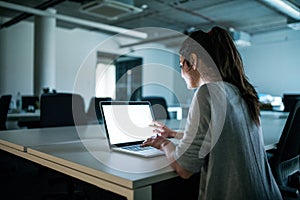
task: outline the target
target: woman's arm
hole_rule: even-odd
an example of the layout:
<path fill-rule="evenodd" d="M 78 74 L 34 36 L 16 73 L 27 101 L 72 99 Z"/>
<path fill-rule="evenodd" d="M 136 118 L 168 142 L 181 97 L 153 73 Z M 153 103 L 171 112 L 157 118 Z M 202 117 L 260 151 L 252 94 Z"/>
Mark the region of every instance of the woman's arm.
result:
<path fill-rule="evenodd" d="M 146 146 L 152 146 L 156 148 L 164 151 L 167 158 L 172 168 L 177 172 L 179 176 L 185 179 L 187 179 L 194 174 L 186 170 L 176 161 L 174 157 L 174 153 L 176 148 L 174 144 L 172 142 L 165 138 L 159 135 L 155 136 L 157 137 L 152 137 L 147 139 L 141 146 L 145 147 Z"/>
<path fill-rule="evenodd" d="M 171 163 L 171 167 L 177 172 L 179 176 L 185 179 L 187 179 L 193 175 L 194 174 L 186 170 L 175 160 L 174 155 L 175 150 L 175 146 L 172 142 L 168 141 L 170 142 L 164 143 L 161 145 L 161 149 L 164 151 L 166 156 L 168 160 Z"/>

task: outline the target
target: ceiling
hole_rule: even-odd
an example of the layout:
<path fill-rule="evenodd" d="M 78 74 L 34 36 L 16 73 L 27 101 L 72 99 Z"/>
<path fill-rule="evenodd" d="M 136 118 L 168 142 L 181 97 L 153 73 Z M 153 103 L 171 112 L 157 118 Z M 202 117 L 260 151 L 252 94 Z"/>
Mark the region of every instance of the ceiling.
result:
<path fill-rule="evenodd" d="M 249 33 L 250 35 L 278 30 L 290 29 L 287 25 L 288 16 L 271 7 L 259 0 L 147 0 L 123 0 L 122 2 L 138 8 L 142 10 L 141 12 L 121 17 L 113 20 L 90 15 L 80 11 L 80 7 L 91 1 L 88 0 L 10 0 L 2 1 L 43 10 L 49 7 L 56 9 L 58 14 L 91 21 L 129 29 L 144 27 L 161 27 L 178 31 L 182 33 L 195 29 L 199 29 L 207 30 L 214 25 L 218 25 L 228 28 L 232 27 L 237 30 Z M 14 20 L 6 20 L 1 22 L 1 28 L 6 28 L 14 25 L 20 21 L 25 20 L 33 20 L 32 15 L 14 9 L 10 9 L 0 6 L 0 16 L 8 17 Z M 98 30 L 93 27 L 81 25 L 75 23 L 58 20 L 57 25 L 61 27 L 70 28 L 74 28 L 78 27 L 87 29 Z M 298 8 L 300 7 L 300 0 L 288 0 Z M 114 0 L 119 2 L 122 0 Z"/>

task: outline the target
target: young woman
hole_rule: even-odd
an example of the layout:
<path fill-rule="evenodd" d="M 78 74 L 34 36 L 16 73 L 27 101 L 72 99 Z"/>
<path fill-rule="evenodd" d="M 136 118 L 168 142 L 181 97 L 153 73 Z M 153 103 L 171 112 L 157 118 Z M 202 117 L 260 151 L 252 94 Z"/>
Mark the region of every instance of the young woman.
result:
<path fill-rule="evenodd" d="M 181 73 L 189 89 L 196 89 L 190 108 L 184 132 L 180 133 L 173 131 L 160 122 L 154 122 L 156 136 L 148 139 L 141 146 L 152 146 L 164 151 L 173 168 L 182 178 L 189 178 L 192 174 L 201 172 L 199 199 L 224 199 L 263 200 L 267 199 L 274 200 L 281 199 L 281 195 L 274 179 L 267 160 L 261 133 L 259 104 L 257 94 L 254 88 L 248 81 L 244 72 L 242 60 L 229 34 L 223 28 L 215 27 L 209 32 L 197 31 L 193 33 L 184 41 L 180 50 L 180 57 Z M 167 139 L 173 137 L 180 139 L 180 143 L 176 146 Z"/>

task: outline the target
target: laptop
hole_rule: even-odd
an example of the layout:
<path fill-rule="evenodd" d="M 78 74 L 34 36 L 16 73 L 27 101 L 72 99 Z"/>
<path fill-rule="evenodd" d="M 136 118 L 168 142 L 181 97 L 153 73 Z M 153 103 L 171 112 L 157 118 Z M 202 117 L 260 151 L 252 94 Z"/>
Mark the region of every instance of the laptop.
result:
<path fill-rule="evenodd" d="M 148 126 L 154 121 L 151 105 L 148 101 L 100 101 L 100 107 L 103 117 L 103 121 L 110 149 L 121 152 L 135 155 L 145 157 L 152 157 L 162 155 L 164 155 L 164 152 L 153 147 L 140 147 L 140 144 L 146 139 L 153 136 L 153 128 Z"/>

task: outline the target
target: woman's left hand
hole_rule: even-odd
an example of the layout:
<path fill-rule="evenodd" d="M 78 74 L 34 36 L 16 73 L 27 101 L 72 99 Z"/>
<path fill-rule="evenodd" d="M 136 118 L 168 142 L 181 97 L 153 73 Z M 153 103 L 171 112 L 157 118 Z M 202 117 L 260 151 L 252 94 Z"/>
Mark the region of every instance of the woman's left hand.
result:
<path fill-rule="evenodd" d="M 161 136 L 157 134 L 156 136 L 153 136 L 145 140 L 141 145 L 142 147 L 151 146 L 161 150 L 161 149 L 169 143 L 170 143 L 170 141 L 164 137 Z"/>

